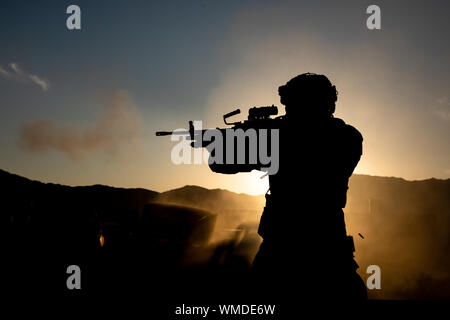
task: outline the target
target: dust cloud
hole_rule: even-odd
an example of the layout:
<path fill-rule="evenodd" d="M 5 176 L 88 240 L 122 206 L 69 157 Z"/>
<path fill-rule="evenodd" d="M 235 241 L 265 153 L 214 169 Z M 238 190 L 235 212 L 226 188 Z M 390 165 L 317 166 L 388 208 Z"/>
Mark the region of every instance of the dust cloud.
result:
<path fill-rule="evenodd" d="M 140 138 L 140 125 L 139 116 L 127 92 L 118 90 L 110 93 L 100 101 L 101 111 L 96 120 L 92 125 L 84 127 L 74 126 L 70 123 L 64 124 L 60 124 L 53 120 L 39 120 L 27 123 L 22 126 L 20 133 L 19 145 L 25 150 L 36 153 L 40 153 L 55 150 L 61 152 L 72 159 L 77 159 L 83 156 L 85 153 L 100 150 L 109 153 L 115 153 L 119 151 L 121 147 L 129 143 L 137 142 Z"/>

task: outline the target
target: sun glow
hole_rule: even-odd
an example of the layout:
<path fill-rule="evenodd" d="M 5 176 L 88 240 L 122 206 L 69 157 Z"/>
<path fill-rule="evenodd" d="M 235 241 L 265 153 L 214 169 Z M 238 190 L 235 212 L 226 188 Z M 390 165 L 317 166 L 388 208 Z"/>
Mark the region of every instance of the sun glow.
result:
<path fill-rule="evenodd" d="M 245 192 L 249 194 L 256 195 L 264 194 L 268 191 L 269 187 L 269 180 L 268 176 L 265 172 L 257 171 L 253 171 L 243 176 L 243 183 L 248 191 Z"/>

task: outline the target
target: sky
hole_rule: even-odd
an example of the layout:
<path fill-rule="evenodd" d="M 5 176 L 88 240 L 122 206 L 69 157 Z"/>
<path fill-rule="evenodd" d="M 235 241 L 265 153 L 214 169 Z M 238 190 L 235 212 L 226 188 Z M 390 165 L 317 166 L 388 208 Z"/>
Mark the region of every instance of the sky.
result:
<path fill-rule="evenodd" d="M 139 187 L 163 191 L 187 185 L 197 185 L 253 194 L 264 193 L 268 187 L 267 178 L 260 179 L 262 172 L 233 175 L 213 174 L 206 165 L 174 165 L 170 157 L 174 143 L 167 137 L 155 137 L 155 131 L 187 127 L 188 120 L 202 120 L 205 127 L 222 126 L 222 115 L 239 107 L 244 111 L 253 106 L 276 104 L 282 112 L 277 87 L 300 73 L 313 72 L 327 75 L 339 92 L 335 116 L 356 127 L 364 136 L 364 153 L 355 173 L 400 177 L 410 180 L 450 177 L 450 43 L 448 39 L 450 3 L 446 1 L 376 1 L 381 10 L 381 30 L 368 30 L 366 25 L 368 1 L 77 1 L 15 1 L 0 2 L 0 168 L 35 180 L 71 185 L 105 184 L 120 187 Z M 75 3 L 81 8 L 81 30 L 68 30 L 66 8 Z"/>

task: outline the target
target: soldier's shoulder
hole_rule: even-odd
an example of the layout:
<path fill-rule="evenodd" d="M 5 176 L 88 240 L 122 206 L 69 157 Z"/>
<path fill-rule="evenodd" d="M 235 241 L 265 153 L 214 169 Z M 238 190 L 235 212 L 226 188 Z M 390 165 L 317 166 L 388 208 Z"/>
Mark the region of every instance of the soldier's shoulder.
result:
<path fill-rule="evenodd" d="M 333 118 L 338 128 L 348 137 L 357 141 L 362 141 L 363 137 L 359 130 L 357 129 L 353 126 L 348 124 L 343 120 L 339 118 Z"/>

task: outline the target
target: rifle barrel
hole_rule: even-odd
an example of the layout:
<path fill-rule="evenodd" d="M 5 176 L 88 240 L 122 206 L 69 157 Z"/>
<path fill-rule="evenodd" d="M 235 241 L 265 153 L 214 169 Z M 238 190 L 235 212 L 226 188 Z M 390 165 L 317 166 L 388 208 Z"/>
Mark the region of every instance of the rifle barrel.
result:
<path fill-rule="evenodd" d="M 158 131 L 160 132 L 156 132 L 156 136 L 160 136 L 175 135 L 190 135 L 190 132 L 188 131 Z"/>

